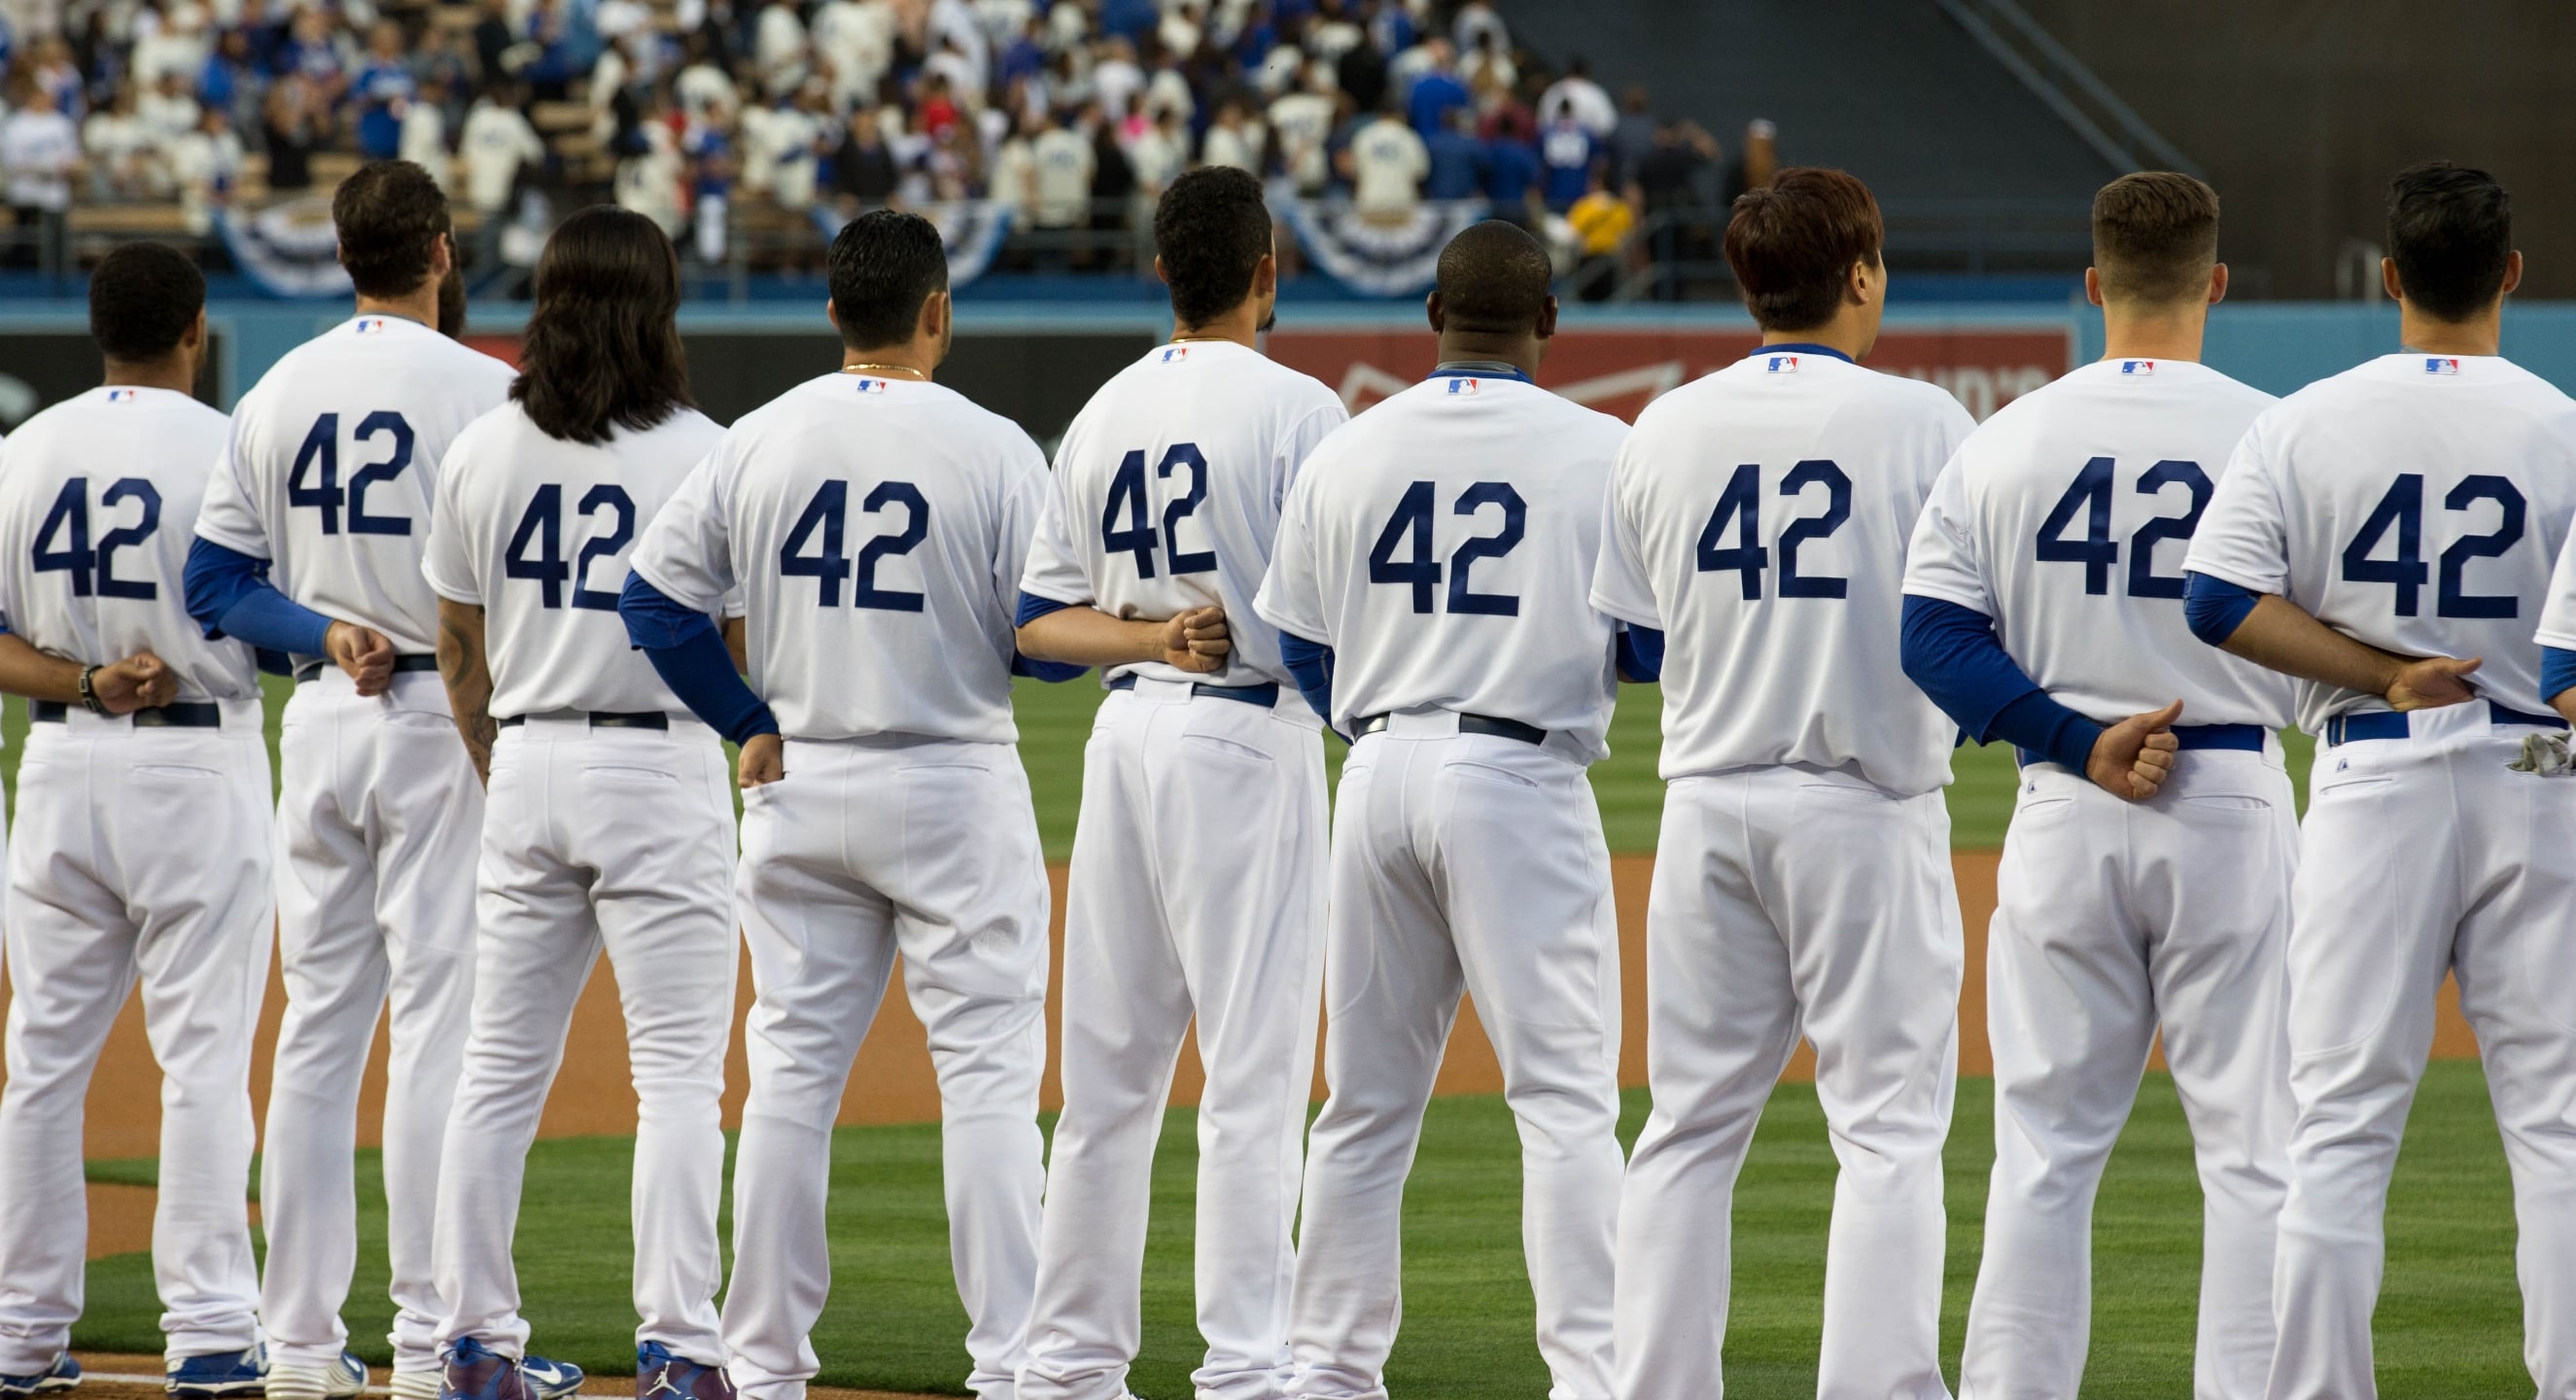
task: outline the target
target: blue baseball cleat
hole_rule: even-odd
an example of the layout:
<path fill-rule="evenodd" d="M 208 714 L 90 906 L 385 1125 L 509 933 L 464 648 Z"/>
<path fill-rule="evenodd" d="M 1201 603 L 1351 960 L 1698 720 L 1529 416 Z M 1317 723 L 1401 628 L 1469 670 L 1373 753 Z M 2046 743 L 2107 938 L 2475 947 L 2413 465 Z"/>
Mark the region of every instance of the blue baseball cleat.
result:
<path fill-rule="evenodd" d="M 675 1354 L 661 1342 L 646 1342 L 639 1348 L 636 1393 L 638 1400 L 735 1400 L 735 1389 L 723 1367 L 706 1365 Z"/>
<path fill-rule="evenodd" d="M 563 1400 L 577 1393 L 585 1378 L 583 1370 L 571 1364 L 531 1355 L 524 1358 L 519 1362 L 525 1394 L 531 1400 Z"/>
<path fill-rule="evenodd" d="M 66 1353 L 60 1353 L 44 1371 L 28 1375 L 0 1376 L 0 1397 L 23 1397 L 64 1392 L 76 1387 L 81 1381 L 81 1367 Z"/>
<path fill-rule="evenodd" d="M 492 1352 L 478 1340 L 470 1337 L 458 1340 L 445 1354 L 438 1400 L 528 1400 L 530 1391 L 518 1360 Z"/>
<path fill-rule="evenodd" d="M 169 1358 L 165 1364 L 165 1391 L 180 1400 L 220 1400 L 224 1397 L 256 1395 L 264 1392 L 267 1378 L 264 1349 L 256 1346 L 237 1353 L 213 1353 Z"/>

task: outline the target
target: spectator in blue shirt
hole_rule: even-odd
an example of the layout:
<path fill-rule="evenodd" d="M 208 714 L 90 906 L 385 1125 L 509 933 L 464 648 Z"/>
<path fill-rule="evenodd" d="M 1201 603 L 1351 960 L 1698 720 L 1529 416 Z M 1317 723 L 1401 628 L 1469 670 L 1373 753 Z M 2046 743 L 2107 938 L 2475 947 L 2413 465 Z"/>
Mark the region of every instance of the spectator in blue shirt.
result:
<path fill-rule="evenodd" d="M 1427 141 L 1446 127 L 1449 113 L 1456 109 L 1471 107 L 1472 97 L 1463 81 L 1453 71 L 1452 53 L 1447 40 L 1434 38 L 1426 43 L 1433 62 L 1414 82 L 1407 96 L 1407 115 L 1410 126 Z"/>
<path fill-rule="evenodd" d="M 1539 153 L 1543 168 L 1543 189 L 1546 205 L 1552 212 L 1563 212 L 1586 193 L 1596 156 L 1596 143 L 1590 132 L 1576 119 L 1571 102 L 1560 101 L 1539 137 Z"/>
<path fill-rule="evenodd" d="M 1431 200 L 1460 200 L 1476 198 L 1483 190 L 1484 147 L 1472 134 L 1474 115 L 1471 107 L 1452 108 L 1443 124 L 1425 139 L 1430 166 L 1424 182 L 1423 196 Z"/>
<path fill-rule="evenodd" d="M 1495 217 L 1524 222 L 1529 194 L 1540 180 L 1541 168 L 1536 149 L 1507 126 L 1483 144 L 1482 161 L 1484 194 L 1495 207 Z"/>
<path fill-rule="evenodd" d="M 357 131 L 361 151 L 369 160 L 390 159 L 400 154 L 400 128 L 404 111 L 417 92 L 417 82 L 404 58 L 402 34 L 399 25 L 390 20 L 380 21 L 372 31 L 370 53 L 351 88 L 360 112 Z"/>

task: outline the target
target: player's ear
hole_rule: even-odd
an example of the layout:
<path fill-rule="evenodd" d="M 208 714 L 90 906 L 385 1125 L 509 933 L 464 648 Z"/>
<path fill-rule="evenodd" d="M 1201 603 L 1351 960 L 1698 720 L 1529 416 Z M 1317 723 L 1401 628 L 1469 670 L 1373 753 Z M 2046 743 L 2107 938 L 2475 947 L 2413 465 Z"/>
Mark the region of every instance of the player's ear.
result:
<path fill-rule="evenodd" d="M 1277 260 L 1275 251 L 1265 255 L 1256 266 L 1253 281 L 1252 292 L 1255 299 L 1275 296 L 1277 281 Z"/>
<path fill-rule="evenodd" d="M 2500 289 L 2500 296 L 2508 296 L 2516 291 L 2522 279 L 2524 266 L 2522 254 L 2517 249 L 2508 253 L 2504 276 Z"/>
<path fill-rule="evenodd" d="M 1435 289 L 1426 295 L 1425 309 L 1428 325 L 1435 335 L 1443 331 L 1445 319 L 1442 297 L 1439 290 Z"/>
<path fill-rule="evenodd" d="M 1536 338 L 1543 342 L 1552 338 L 1556 332 L 1560 307 L 1558 299 L 1551 293 L 1544 300 L 1535 328 Z"/>
<path fill-rule="evenodd" d="M 827 320 L 837 331 L 839 327 L 836 304 L 827 296 L 825 307 Z"/>
<path fill-rule="evenodd" d="M 2229 271 L 2227 265 L 2222 262 L 2213 265 L 2207 299 L 2207 304 L 2214 305 L 2224 300 L 2229 286 Z"/>
<path fill-rule="evenodd" d="M 1170 280 L 1163 260 L 1158 253 L 1154 261 L 1154 270 L 1158 280 L 1168 287 Z"/>
<path fill-rule="evenodd" d="M 2098 268 L 2089 266 L 2084 272 L 2084 287 L 2087 301 L 2091 306 L 2100 307 L 2105 305 L 2102 283 Z"/>
<path fill-rule="evenodd" d="M 916 332 L 917 336 L 924 337 L 935 343 L 943 342 L 946 338 L 951 311 L 951 292 L 944 288 L 928 295 L 925 299 Z"/>
<path fill-rule="evenodd" d="M 208 318 L 206 310 L 201 306 L 190 326 L 183 334 L 180 341 L 181 345 L 193 350 L 200 349 L 206 344 Z"/>
<path fill-rule="evenodd" d="M 2383 256 L 2381 263 L 2383 289 L 2390 300 L 2402 303 L 2405 299 L 2402 284 L 2393 258 Z M 2509 258 L 2509 271 L 2512 265 Z"/>

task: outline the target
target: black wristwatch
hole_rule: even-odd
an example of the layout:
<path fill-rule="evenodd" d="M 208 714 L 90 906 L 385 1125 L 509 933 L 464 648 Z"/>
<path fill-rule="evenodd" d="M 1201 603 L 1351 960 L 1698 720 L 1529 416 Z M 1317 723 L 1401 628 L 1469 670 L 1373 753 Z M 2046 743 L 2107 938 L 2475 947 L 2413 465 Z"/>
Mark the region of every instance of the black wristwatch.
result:
<path fill-rule="evenodd" d="M 78 692 L 81 703 L 90 713 L 107 717 L 111 713 L 106 704 L 97 696 L 93 679 L 103 666 L 93 664 L 83 668 L 78 681 Z"/>

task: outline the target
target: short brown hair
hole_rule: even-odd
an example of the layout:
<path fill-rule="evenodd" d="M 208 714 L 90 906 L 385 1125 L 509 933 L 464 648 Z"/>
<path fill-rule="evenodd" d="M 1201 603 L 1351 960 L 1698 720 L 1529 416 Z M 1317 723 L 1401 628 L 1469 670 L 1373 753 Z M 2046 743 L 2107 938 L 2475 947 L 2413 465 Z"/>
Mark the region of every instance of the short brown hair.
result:
<path fill-rule="evenodd" d="M 2092 217 L 2094 262 L 2105 298 L 2165 304 L 2204 296 L 2217 253 L 2219 200 L 2211 186 L 2189 175 L 2165 170 L 2126 175 L 2101 188 L 2094 199 Z"/>
<path fill-rule="evenodd" d="M 386 160 L 365 165 L 341 183 L 332 198 L 332 216 L 338 240 L 338 257 L 360 296 L 397 298 L 417 291 L 430 279 L 435 242 L 451 230 L 447 199 L 427 170 L 410 161 Z"/>
<path fill-rule="evenodd" d="M 1884 221 L 1874 197 L 1859 179 L 1841 170 L 1797 166 L 1780 171 L 1769 183 L 1738 196 L 1724 236 L 1724 251 L 1748 310 L 1764 330 L 1799 331 L 1824 326 L 1841 307 L 1848 270 L 1859 261 L 1877 262 L 1884 240 Z"/>

